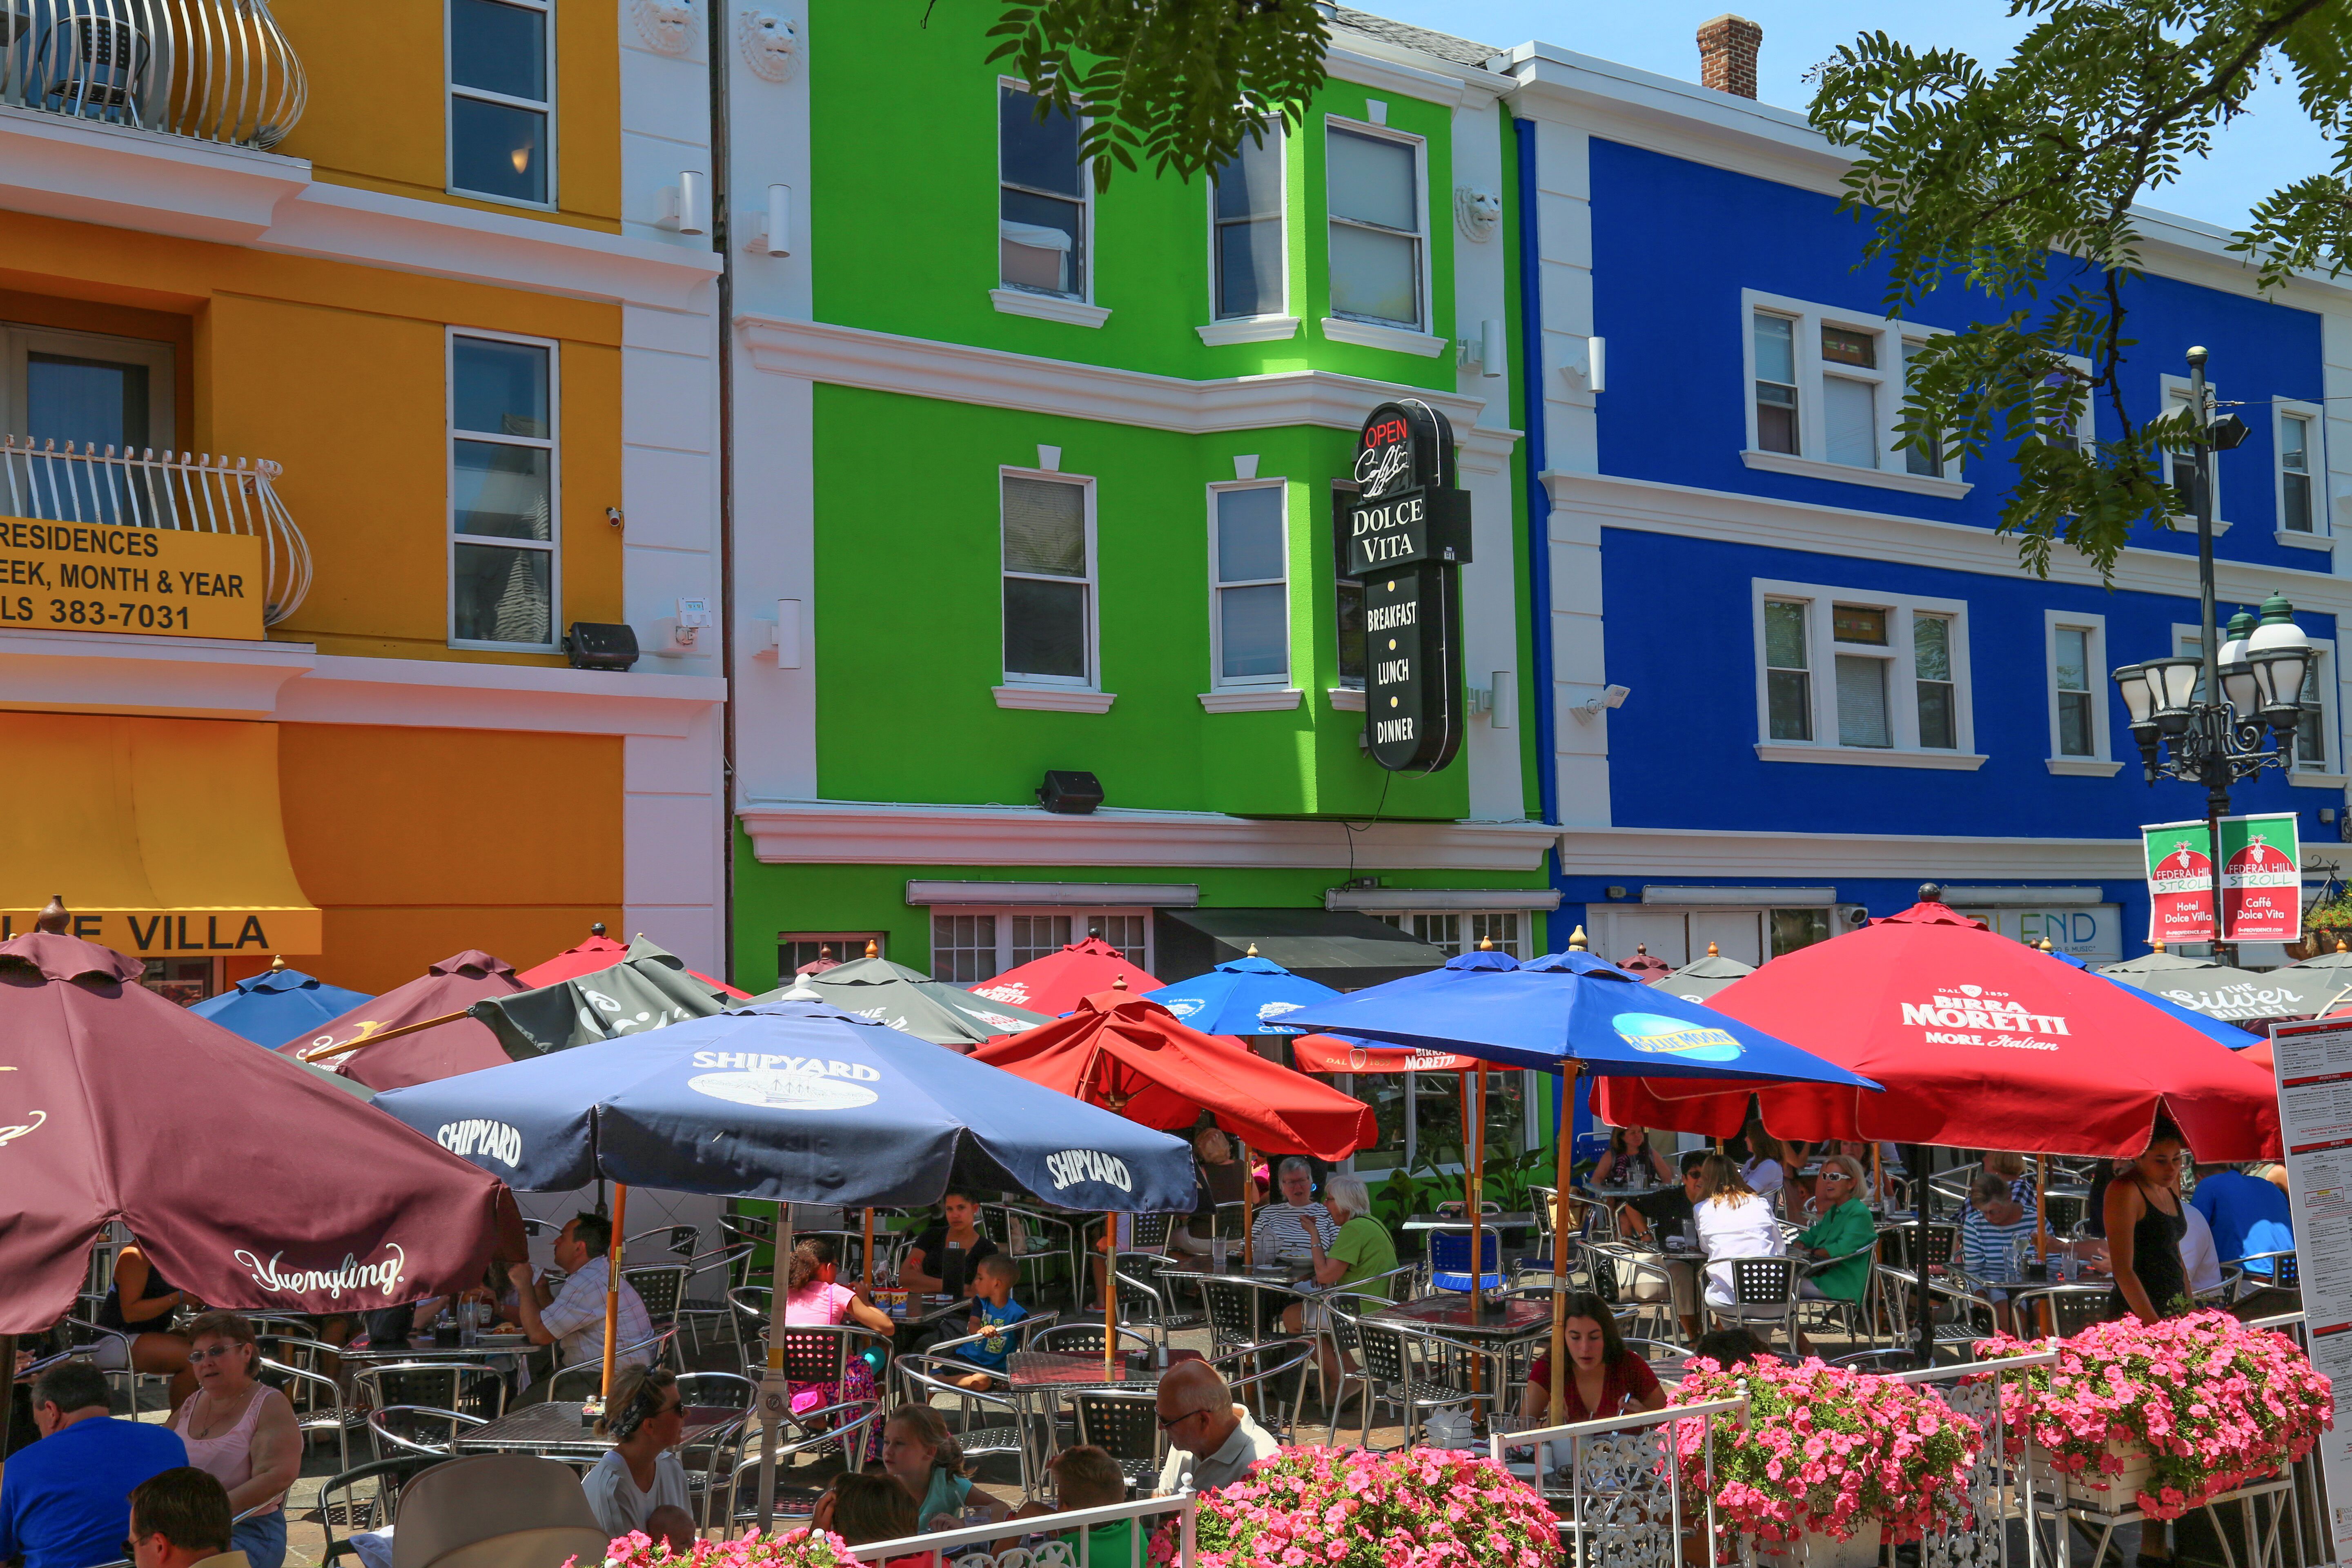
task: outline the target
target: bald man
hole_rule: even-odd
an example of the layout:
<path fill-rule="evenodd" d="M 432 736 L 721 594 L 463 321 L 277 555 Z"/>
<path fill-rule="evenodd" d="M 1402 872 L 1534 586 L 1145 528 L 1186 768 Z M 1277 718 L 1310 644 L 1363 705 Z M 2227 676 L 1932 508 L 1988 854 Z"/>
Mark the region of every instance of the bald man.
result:
<path fill-rule="evenodd" d="M 1219 1370 L 1204 1361 L 1186 1361 L 1171 1367 L 1162 1375 L 1156 1395 L 1157 1415 L 1171 1444 L 1160 1478 L 1159 1493 L 1171 1496 L 1183 1488 L 1188 1475 L 1192 1491 L 1204 1494 L 1237 1481 L 1255 1462 L 1277 1453 L 1280 1444 L 1253 1420 L 1245 1407 L 1233 1402 L 1231 1388 Z"/>

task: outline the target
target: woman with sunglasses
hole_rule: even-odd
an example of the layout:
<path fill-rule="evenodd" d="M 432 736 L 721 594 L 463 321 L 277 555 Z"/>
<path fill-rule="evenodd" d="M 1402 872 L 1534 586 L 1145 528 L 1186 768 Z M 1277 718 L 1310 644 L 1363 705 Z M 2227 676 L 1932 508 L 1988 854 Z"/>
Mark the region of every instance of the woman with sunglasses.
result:
<path fill-rule="evenodd" d="M 286 1394 L 257 1381 L 261 1355 L 251 1326 L 236 1313 L 215 1310 L 200 1315 L 191 1326 L 188 1358 L 197 1388 L 170 1422 L 185 1444 L 189 1464 L 212 1475 L 227 1491 L 233 1518 L 231 1550 L 243 1552 L 251 1568 L 283 1568 L 288 1537 L 283 1499 L 300 1471 L 303 1442 L 295 1413 Z"/>
<path fill-rule="evenodd" d="M 584 1475 L 582 1485 L 593 1512 L 608 1536 L 616 1538 L 639 1531 L 675 1552 L 689 1552 L 698 1538 L 687 1475 L 674 1450 L 685 1435 L 683 1399 L 674 1373 L 667 1368 L 629 1366 L 616 1373 L 611 1401 L 596 1429 L 615 1443 Z"/>
<path fill-rule="evenodd" d="M 1844 1154 L 1833 1154 L 1822 1160 L 1816 1182 L 1814 1207 L 1819 1218 L 1793 1239 L 1797 1257 L 1816 1263 L 1833 1258 L 1843 1261 L 1798 1279 L 1798 1293 L 1804 1300 L 1860 1300 L 1868 1284 L 1870 1261 L 1865 1251 L 1876 1242 L 1876 1223 L 1866 1200 L 1867 1176 L 1857 1161 Z M 1797 1342 L 1801 1352 L 1808 1349 L 1801 1333 Z"/>

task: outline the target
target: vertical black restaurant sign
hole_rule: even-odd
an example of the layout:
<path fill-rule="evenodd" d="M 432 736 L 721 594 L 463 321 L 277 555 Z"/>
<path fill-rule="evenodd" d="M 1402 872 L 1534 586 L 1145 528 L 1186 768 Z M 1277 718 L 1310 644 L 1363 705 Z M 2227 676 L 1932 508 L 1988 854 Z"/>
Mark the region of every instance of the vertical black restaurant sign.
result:
<path fill-rule="evenodd" d="M 1462 725 L 1459 567 L 1471 560 L 1469 495 L 1455 489 L 1454 441 L 1445 416 L 1418 400 L 1382 404 L 1362 425 L 1353 467 L 1357 490 L 1335 495 L 1337 531 L 1342 552 L 1337 569 L 1362 583 L 1366 675 L 1366 739 L 1372 759 L 1390 771 L 1433 772 L 1449 764 L 1459 747 Z"/>

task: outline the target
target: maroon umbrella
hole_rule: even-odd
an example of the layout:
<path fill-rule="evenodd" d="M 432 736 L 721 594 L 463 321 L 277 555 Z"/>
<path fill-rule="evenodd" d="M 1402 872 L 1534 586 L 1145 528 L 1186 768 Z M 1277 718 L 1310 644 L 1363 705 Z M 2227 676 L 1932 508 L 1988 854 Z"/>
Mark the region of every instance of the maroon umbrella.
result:
<path fill-rule="evenodd" d="M 524 1257 L 519 1214 L 504 1184 L 371 1106 L 265 1055 L 247 1041 L 134 984 L 141 962 L 85 941 L 38 931 L 0 943 L 0 1335 L 43 1331 L 71 1308 L 88 1275 L 89 1251 L 110 1220 L 122 1220 L 167 1278 L 208 1304 L 247 1310 L 344 1312 L 386 1306 L 478 1282 L 492 1257 Z"/>
<path fill-rule="evenodd" d="M 529 990 L 504 959 L 469 949 L 433 964 L 425 975 L 377 997 L 278 1047 L 282 1052 L 328 1066 L 378 1092 L 505 1065 L 511 1059 L 486 1024 L 462 1015 L 473 1002 Z M 335 1048 L 388 1035 L 380 1044 L 362 1044 L 351 1051 Z M 392 1033 L 422 1024 L 433 1026 L 410 1033 Z"/>

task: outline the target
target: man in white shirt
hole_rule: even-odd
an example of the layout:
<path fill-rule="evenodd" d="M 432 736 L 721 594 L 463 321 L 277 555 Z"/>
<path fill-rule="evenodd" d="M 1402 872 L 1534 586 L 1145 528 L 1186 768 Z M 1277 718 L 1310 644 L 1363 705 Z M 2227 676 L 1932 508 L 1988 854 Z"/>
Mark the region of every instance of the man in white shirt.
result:
<path fill-rule="evenodd" d="M 2192 1204 L 2183 1203 L 2180 1207 L 2187 1224 L 2179 1247 L 2191 1296 L 2221 1288 L 2222 1276 L 2214 1237 L 2208 1220 Z"/>
<path fill-rule="evenodd" d="M 1255 1462 L 1279 1452 L 1279 1443 L 1255 1422 L 1246 1407 L 1233 1402 L 1230 1385 L 1218 1369 L 1203 1361 L 1188 1361 L 1173 1365 L 1160 1377 L 1155 1400 L 1157 1417 L 1170 1445 L 1159 1481 L 1160 1495 L 1175 1495 L 1189 1480 L 1194 1493 L 1208 1493 L 1239 1480 Z"/>
<path fill-rule="evenodd" d="M 534 1344 L 558 1344 L 559 1366 L 601 1364 L 604 1350 L 606 1289 L 613 1227 L 608 1217 L 584 1212 L 565 1225 L 553 1247 L 554 1262 L 569 1275 L 558 1291 L 535 1278 L 528 1263 L 512 1264 L 509 1273 L 517 1289 L 518 1313 L 526 1334 Z M 617 1289 L 616 1368 L 651 1363 L 650 1348 L 629 1349 L 653 1337 L 650 1316 L 636 1291 L 624 1279 Z M 517 1405 L 544 1401 L 551 1379 L 541 1379 L 517 1397 Z"/>

